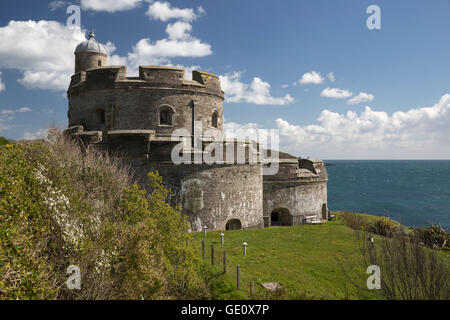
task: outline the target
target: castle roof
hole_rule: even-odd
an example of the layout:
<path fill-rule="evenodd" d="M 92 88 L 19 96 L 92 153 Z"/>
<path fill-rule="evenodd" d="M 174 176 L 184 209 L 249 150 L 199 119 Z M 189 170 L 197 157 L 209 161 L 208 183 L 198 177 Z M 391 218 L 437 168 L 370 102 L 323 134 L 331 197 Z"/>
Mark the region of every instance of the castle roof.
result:
<path fill-rule="evenodd" d="M 96 41 L 95 39 L 95 35 L 91 32 L 89 35 L 89 39 L 82 42 L 76 47 L 75 52 L 90 52 L 101 53 L 107 55 L 107 52 L 104 46 Z"/>

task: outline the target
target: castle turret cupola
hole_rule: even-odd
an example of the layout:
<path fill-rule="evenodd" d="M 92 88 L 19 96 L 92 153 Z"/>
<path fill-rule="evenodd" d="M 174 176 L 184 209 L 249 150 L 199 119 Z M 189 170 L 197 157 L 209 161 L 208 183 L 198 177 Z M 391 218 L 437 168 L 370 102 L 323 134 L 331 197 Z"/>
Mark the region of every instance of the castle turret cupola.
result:
<path fill-rule="evenodd" d="M 89 69 L 97 68 L 106 66 L 107 62 L 107 52 L 104 46 L 95 40 L 95 36 L 92 32 L 88 35 L 89 39 L 82 42 L 76 47 L 75 52 L 75 74 L 81 71 L 85 71 Z"/>

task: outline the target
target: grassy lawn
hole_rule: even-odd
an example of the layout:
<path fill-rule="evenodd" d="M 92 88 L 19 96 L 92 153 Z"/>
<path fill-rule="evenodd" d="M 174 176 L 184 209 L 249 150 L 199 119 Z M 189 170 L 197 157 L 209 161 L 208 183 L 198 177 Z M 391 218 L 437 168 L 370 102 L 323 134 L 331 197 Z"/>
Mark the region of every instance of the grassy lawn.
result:
<path fill-rule="evenodd" d="M 357 246 L 354 237 L 354 232 L 340 221 L 333 221 L 318 225 L 306 225 L 291 227 L 274 227 L 256 230 L 225 231 L 225 242 L 222 246 L 220 239 L 220 232 L 208 232 L 206 238 L 200 233 L 195 234 L 201 256 L 201 240 L 205 239 L 206 249 L 205 263 L 211 265 L 211 243 L 215 248 L 215 265 L 212 269 L 219 278 L 223 264 L 223 251 L 227 250 L 228 266 L 227 275 L 221 276 L 220 285 L 216 286 L 217 298 L 245 297 L 249 296 L 249 281 L 254 281 L 258 292 L 262 292 L 259 283 L 264 282 L 279 282 L 286 290 L 284 298 L 297 299 L 376 299 L 380 297 L 373 291 L 359 290 L 351 283 L 353 282 L 362 288 L 366 287 L 367 274 L 361 263 L 361 257 L 357 250 Z M 242 289 L 240 293 L 221 294 L 222 287 L 235 288 L 236 264 L 241 266 Z M 242 242 L 248 242 L 247 251 L 247 256 L 243 257 Z"/>

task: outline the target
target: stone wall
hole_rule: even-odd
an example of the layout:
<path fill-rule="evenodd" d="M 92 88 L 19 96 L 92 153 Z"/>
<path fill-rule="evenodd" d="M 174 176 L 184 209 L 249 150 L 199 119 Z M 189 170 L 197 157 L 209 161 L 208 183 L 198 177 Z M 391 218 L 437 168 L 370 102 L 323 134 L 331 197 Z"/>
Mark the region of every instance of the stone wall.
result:
<path fill-rule="evenodd" d="M 193 72 L 202 83 L 195 81 L 188 81 L 183 79 L 184 69 L 165 67 L 140 67 L 140 77 L 135 79 L 126 77 L 126 67 L 105 67 L 93 69 L 74 75 L 68 92 L 69 104 L 69 126 L 82 125 L 86 131 L 102 131 L 106 137 L 107 130 L 155 130 L 156 135 L 167 136 L 177 129 L 185 129 L 187 133 L 192 134 L 193 120 L 202 124 L 202 134 L 208 129 L 222 133 L 223 123 L 223 103 L 224 97 L 217 80 L 211 75 L 197 71 Z M 162 109 L 172 110 L 173 114 L 171 124 L 160 123 L 160 113 Z M 215 111 L 217 115 L 217 128 L 213 127 L 212 118 Z"/>
<path fill-rule="evenodd" d="M 142 160 L 133 162 L 133 167 L 142 185 L 148 172 L 157 171 L 163 176 L 165 185 L 171 189 L 173 193 L 172 203 L 181 205 L 191 224 L 193 231 L 201 231 L 203 226 L 207 226 L 209 230 L 225 230 L 227 222 L 233 219 L 239 219 L 243 228 L 260 228 L 264 227 L 263 216 L 263 192 L 262 165 L 177 165 L 167 162 L 151 162 Z"/>
<path fill-rule="evenodd" d="M 272 211 L 282 208 L 288 209 L 292 217 L 292 225 L 303 224 L 305 216 L 313 215 L 320 219 L 322 218 L 323 205 L 327 206 L 327 182 L 310 182 L 306 183 L 298 182 L 264 182 L 264 217 L 266 224 L 270 225 L 270 218 Z"/>

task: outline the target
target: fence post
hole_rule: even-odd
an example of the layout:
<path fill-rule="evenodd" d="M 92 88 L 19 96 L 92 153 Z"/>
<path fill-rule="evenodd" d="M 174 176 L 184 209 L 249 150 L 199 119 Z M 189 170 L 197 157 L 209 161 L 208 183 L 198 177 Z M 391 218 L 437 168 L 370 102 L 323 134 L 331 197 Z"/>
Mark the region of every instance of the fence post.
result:
<path fill-rule="evenodd" d="M 223 258 L 223 269 L 225 275 L 227 271 L 227 258 L 226 251 L 224 251 Z"/>
<path fill-rule="evenodd" d="M 205 240 L 202 240 L 202 258 L 205 259 Z"/>
<path fill-rule="evenodd" d="M 214 265 L 215 258 L 214 257 L 214 246 L 212 243 L 211 248 L 211 264 Z"/>
<path fill-rule="evenodd" d="M 250 284 L 250 296 L 253 297 L 254 295 L 254 281 L 251 281 Z"/>
<path fill-rule="evenodd" d="M 240 265 L 237 265 L 237 290 L 240 290 Z"/>

